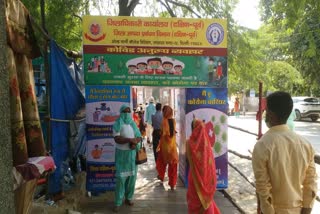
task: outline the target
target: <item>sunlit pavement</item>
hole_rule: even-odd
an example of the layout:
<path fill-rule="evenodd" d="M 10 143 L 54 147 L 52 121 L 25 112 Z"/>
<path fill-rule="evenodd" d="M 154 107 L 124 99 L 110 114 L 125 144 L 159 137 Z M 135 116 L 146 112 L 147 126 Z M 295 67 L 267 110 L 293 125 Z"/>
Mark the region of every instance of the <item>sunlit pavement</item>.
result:
<path fill-rule="evenodd" d="M 168 181 L 166 178 L 162 186 L 157 177 L 152 149 L 147 146 L 148 158 L 148 163 L 140 165 L 139 168 L 134 199 L 135 204 L 131 207 L 124 205 L 121 207 L 119 213 L 123 214 L 127 213 L 144 214 L 163 214 L 168 213 L 172 214 L 179 213 L 183 214 L 188 213 L 187 209 L 186 192 L 187 190 L 179 179 L 177 186 L 175 191 L 171 191 L 168 185 Z M 106 213 L 110 213 L 113 206 L 113 193 L 106 193 L 98 197 L 87 198 L 81 202 L 80 213 L 94 213 L 99 214 Z M 223 194 L 217 191 L 215 196 L 215 200 L 221 211 L 221 213 L 232 214 L 240 213 L 232 204 L 228 199 L 223 196 Z"/>
<path fill-rule="evenodd" d="M 148 163 L 139 166 L 138 176 L 134 201 L 135 203 L 133 207 L 123 205 L 118 213 L 123 214 L 131 213 L 138 214 L 164 214 L 187 213 L 186 191 L 187 190 L 179 180 L 176 190 L 172 193 L 165 179 L 163 187 L 156 178 L 156 173 L 152 149 L 147 147 L 148 155 Z M 38 203 L 33 207 L 32 214 L 49 213 L 59 214 L 66 213 L 66 210 L 75 210 L 79 212 L 67 212 L 70 213 L 96 214 L 112 213 L 114 197 L 113 192 L 108 192 L 97 196 L 85 197 L 83 193 L 85 186 L 83 186 L 81 191 L 73 193 L 66 193 L 66 199 L 62 200 L 55 206 L 50 206 Z M 255 188 L 233 168 L 229 165 L 228 170 L 229 176 L 227 193 L 231 196 L 236 204 L 247 214 L 256 214 L 256 203 Z M 256 136 L 252 135 L 229 128 L 228 131 L 228 148 L 243 155 L 251 156 L 250 152 L 253 148 L 256 141 Z M 245 116 L 241 115 L 238 119 L 233 116 L 228 117 L 228 123 L 230 125 L 244 129 L 254 133 L 258 133 L 258 123 L 255 119 L 255 114 L 252 113 Z M 252 183 L 254 183 L 254 178 L 250 161 L 229 153 L 229 162 L 244 175 Z M 235 214 L 240 213 L 236 208 L 222 193 L 217 191 L 215 196 L 215 200 L 220 209 L 222 214 Z M 306 121 L 304 122 L 296 122 L 296 129 L 301 135 L 306 134 L 316 138 L 316 133 L 317 127 L 320 127 L 320 122 L 314 123 Z M 316 214 L 320 213 L 320 203 L 316 201 L 312 214 Z M 263 122 L 263 134 L 268 129 Z M 320 168 L 317 164 L 317 171 L 320 172 Z M 320 196 L 320 190 L 317 195 Z M 312 133 L 310 129 L 315 131 Z"/>
<path fill-rule="evenodd" d="M 162 186 L 156 175 L 155 165 L 152 148 L 147 145 L 148 158 L 148 162 L 139 166 L 134 199 L 134 206 L 122 205 L 118 213 L 123 214 L 133 213 L 136 214 L 184 214 L 188 213 L 187 207 L 186 194 L 187 190 L 179 179 L 175 191 L 171 191 L 168 185 L 168 179 L 166 178 Z M 41 200 L 33 203 L 32 214 L 41 214 L 45 213 L 64 214 L 68 209 L 67 213 L 98 214 L 114 213 L 112 211 L 114 200 L 114 192 L 107 192 L 96 196 L 88 197 L 84 196 L 85 187 L 82 183 L 80 190 L 74 190 L 74 192 L 66 192 L 66 198 L 60 201 L 58 201 L 56 205 L 52 206 L 47 205 Z M 217 191 L 214 197 L 215 201 L 222 214 L 240 214 L 238 210 L 221 192 Z M 85 174 L 83 174 L 82 180 L 85 180 Z M 229 171 L 231 174 L 235 172 Z"/>

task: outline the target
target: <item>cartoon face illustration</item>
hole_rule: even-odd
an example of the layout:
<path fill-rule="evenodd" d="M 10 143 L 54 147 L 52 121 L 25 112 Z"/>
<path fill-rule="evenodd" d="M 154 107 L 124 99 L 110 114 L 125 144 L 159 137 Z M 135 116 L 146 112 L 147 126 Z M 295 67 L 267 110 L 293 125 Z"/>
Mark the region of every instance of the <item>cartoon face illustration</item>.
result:
<path fill-rule="evenodd" d="M 165 71 L 171 71 L 173 67 L 173 63 L 166 61 L 167 62 L 163 62 L 162 66 Z"/>
<path fill-rule="evenodd" d="M 182 70 L 182 66 L 181 65 L 177 65 L 175 66 L 174 67 L 175 71 L 180 73 Z"/>
<path fill-rule="evenodd" d="M 214 59 L 213 58 L 209 58 L 209 65 L 213 65 L 214 61 Z"/>
<path fill-rule="evenodd" d="M 130 74 L 135 73 L 136 67 L 135 65 L 129 65 L 128 67 L 128 71 Z"/>
<path fill-rule="evenodd" d="M 174 68 L 174 74 L 177 75 L 182 75 L 182 69 L 183 69 L 181 65 L 175 65 Z"/>
<path fill-rule="evenodd" d="M 148 66 L 152 69 L 157 69 L 161 66 L 162 62 L 160 58 L 150 58 L 152 59 L 148 59 L 147 64 L 148 62 Z"/>
<path fill-rule="evenodd" d="M 138 63 L 137 66 L 138 70 L 142 71 L 146 70 L 147 66 L 147 64 L 145 63 Z"/>

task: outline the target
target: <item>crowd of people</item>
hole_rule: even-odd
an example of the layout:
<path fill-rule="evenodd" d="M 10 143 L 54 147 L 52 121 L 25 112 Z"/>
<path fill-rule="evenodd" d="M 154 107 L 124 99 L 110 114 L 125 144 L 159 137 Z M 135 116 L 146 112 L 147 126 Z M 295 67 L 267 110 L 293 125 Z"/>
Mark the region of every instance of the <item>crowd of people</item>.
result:
<path fill-rule="evenodd" d="M 316 197 L 317 189 L 317 177 L 314 159 L 315 151 L 307 140 L 295 133 L 290 124 L 292 114 L 293 102 L 289 93 L 279 91 L 271 94 L 266 98 L 266 112 L 265 121 L 269 129 L 257 142 L 252 153 L 252 166 L 255 178 L 257 198 L 258 202 L 257 213 L 270 214 L 280 213 L 301 214 L 310 214 Z M 158 102 L 154 107 L 154 100 L 150 99 L 145 113 L 142 108 L 136 110 L 132 120 L 130 107 L 123 105 L 120 110 L 120 116 L 113 126 L 116 145 L 116 169 L 115 212 L 119 211 L 123 201 L 128 205 L 133 206 L 133 197 L 137 172 L 137 165 L 135 164 L 136 152 L 140 147 L 140 143 L 144 138 L 152 142 L 156 165 L 157 177 L 162 183 L 168 167 L 169 186 L 174 192 L 177 181 L 177 171 L 179 159 L 176 142 L 176 122 L 173 116 L 173 109 L 168 105 L 163 106 Z M 192 132 L 186 144 L 187 160 L 189 167 L 187 196 L 188 214 L 196 213 L 215 214 L 220 212 L 213 199 L 216 189 L 217 181 L 214 155 L 205 126 L 202 120 L 194 118 L 192 125 Z"/>
<path fill-rule="evenodd" d="M 179 160 L 176 141 L 176 123 L 173 110 L 170 106 L 159 103 L 154 104 L 154 99 L 150 97 L 148 106 L 144 110 L 143 105 L 139 105 L 132 114 L 129 106 L 125 105 L 121 106 L 120 111 L 120 116 L 116 121 L 113 127 L 113 133 L 116 144 L 115 162 L 116 168 L 116 179 L 114 212 L 118 212 L 123 202 L 129 206 L 134 206 L 133 199 L 137 174 L 137 166 L 135 163 L 136 153 L 141 147 L 140 142 L 145 142 L 153 147 L 154 158 L 156 163 L 157 178 L 159 179 L 162 186 L 167 169 L 168 181 L 171 191 L 175 191 L 178 177 L 178 164 Z M 189 183 L 187 197 L 189 213 L 206 213 L 215 214 L 220 212 L 213 200 L 217 182 L 215 170 L 215 162 L 211 147 L 208 143 L 208 134 L 205 130 L 205 126 L 201 120 L 195 120 L 192 134 L 188 143 L 188 163 L 190 163 L 190 167 L 188 179 Z M 203 166 L 205 166 L 205 177 L 201 174 Z M 198 152 L 207 154 L 199 158 Z"/>

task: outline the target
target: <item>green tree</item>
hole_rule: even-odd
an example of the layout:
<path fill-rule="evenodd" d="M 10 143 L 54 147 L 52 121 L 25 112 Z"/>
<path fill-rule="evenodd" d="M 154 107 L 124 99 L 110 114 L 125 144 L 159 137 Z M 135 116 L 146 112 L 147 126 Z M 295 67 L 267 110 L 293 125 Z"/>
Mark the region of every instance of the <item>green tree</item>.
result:
<path fill-rule="evenodd" d="M 319 12 L 320 8 L 320 1 L 316 0 L 262 0 L 261 5 L 264 22 L 272 24 L 274 31 L 277 31 L 280 35 L 277 39 L 278 44 L 288 44 L 286 48 L 282 49 L 282 56 L 286 56 L 284 60 L 288 62 L 297 69 L 298 69 L 305 81 L 306 82 L 304 90 L 305 95 L 310 95 L 310 92 L 319 96 L 320 87 L 319 86 L 320 76 L 318 75 L 320 68 L 320 59 L 319 55 L 320 41 L 320 32 L 319 28 L 320 24 L 320 16 Z"/>
<path fill-rule="evenodd" d="M 297 70 L 288 63 L 283 61 L 273 61 L 268 63 L 267 67 L 266 72 L 271 79 L 271 86 L 269 86 L 269 89 L 273 91 L 278 90 L 286 91 L 291 93 L 293 95 L 300 95 L 295 92 L 299 92 L 303 86 L 304 81 L 303 80 L 298 70 Z"/>
<path fill-rule="evenodd" d="M 45 3 L 45 19 L 46 29 L 49 36 L 58 42 L 58 44 L 68 49 L 74 50 L 72 49 L 80 50 L 82 39 L 82 23 L 81 16 L 89 13 L 89 0 L 75 0 L 77 1 L 64 0 L 44 1 Z M 39 26 L 41 26 L 41 16 L 40 1 L 21 0 L 29 11 L 32 17 Z M 40 39 L 44 37 L 38 34 Z"/>

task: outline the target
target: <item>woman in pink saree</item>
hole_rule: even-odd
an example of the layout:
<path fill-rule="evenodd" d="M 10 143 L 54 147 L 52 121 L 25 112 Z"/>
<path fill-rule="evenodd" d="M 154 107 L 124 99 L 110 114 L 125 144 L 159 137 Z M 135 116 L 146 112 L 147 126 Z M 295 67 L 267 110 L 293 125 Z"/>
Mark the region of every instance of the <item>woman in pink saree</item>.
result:
<path fill-rule="evenodd" d="M 194 120 L 192 123 L 192 133 L 187 143 L 187 155 L 190 167 L 188 177 L 188 189 L 187 193 L 188 213 L 191 214 L 221 214 L 213 199 L 216 190 L 216 186 L 217 182 L 216 175 L 215 159 L 212 150 L 212 146 L 209 141 L 209 137 L 203 122 L 199 120 Z"/>

